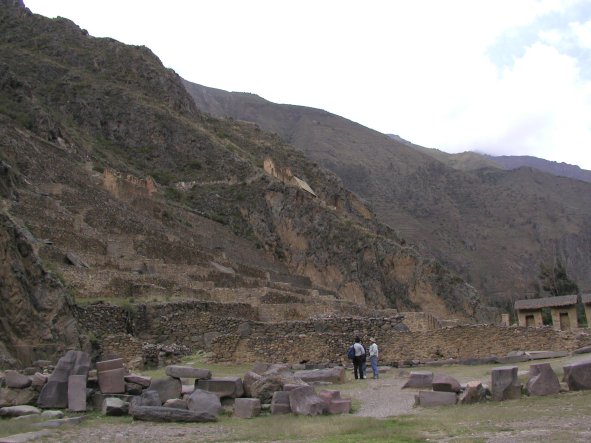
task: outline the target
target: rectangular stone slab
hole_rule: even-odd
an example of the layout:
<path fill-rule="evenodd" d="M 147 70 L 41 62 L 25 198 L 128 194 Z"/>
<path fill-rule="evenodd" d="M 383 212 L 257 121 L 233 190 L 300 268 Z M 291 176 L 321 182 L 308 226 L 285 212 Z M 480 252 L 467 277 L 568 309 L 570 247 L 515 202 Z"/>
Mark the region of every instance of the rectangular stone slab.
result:
<path fill-rule="evenodd" d="M 107 360 L 99 362 L 96 363 L 96 368 L 99 373 L 105 371 L 116 369 L 124 368 L 124 364 L 123 359 L 119 358 L 117 359 Z"/>
<path fill-rule="evenodd" d="M 99 381 L 99 385 L 100 391 L 104 394 L 120 394 L 125 392 L 125 383 L 124 379 L 125 373 L 125 368 L 119 368 L 117 369 L 108 370 L 104 371 L 100 371 L 98 375 Z"/>
<path fill-rule="evenodd" d="M 86 411 L 87 407 L 86 398 L 86 389 L 87 377 L 84 375 L 70 375 L 68 379 L 68 410 L 76 412 L 81 412 Z"/>
<path fill-rule="evenodd" d="M 210 422 L 217 421 L 217 417 L 208 413 L 197 413 L 190 410 L 169 408 L 160 406 L 134 406 L 131 411 L 132 418 L 139 420 L 167 422 Z"/>

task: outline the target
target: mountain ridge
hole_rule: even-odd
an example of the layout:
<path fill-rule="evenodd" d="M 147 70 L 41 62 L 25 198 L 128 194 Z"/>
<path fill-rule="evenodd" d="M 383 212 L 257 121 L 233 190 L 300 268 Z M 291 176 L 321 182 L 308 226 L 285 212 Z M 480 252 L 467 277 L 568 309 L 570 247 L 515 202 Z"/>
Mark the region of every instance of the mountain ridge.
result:
<path fill-rule="evenodd" d="M 492 304 L 501 303 L 504 309 L 510 310 L 514 299 L 539 295 L 538 269 L 541 265 L 561 260 L 583 288 L 591 288 L 590 255 L 586 247 L 591 234 L 590 215 L 587 206 L 591 189 L 588 184 L 529 170 L 504 170 L 491 164 L 482 169 L 480 155 L 470 153 L 460 158 L 463 163 L 474 164 L 466 171 L 431 156 L 428 148 L 419 149 L 402 139 L 395 140 L 343 118 L 318 110 L 274 104 L 263 99 L 245 100 L 243 95 L 215 90 L 185 81 L 185 85 L 201 110 L 241 120 L 251 121 L 291 142 L 312 159 L 337 174 L 349 188 L 374 207 L 380 220 L 400 231 L 402 235 L 453 268 L 484 293 Z M 209 102 L 201 101 L 199 91 L 206 89 Z M 450 154 L 440 153 L 447 158 L 452 158 Z"/>

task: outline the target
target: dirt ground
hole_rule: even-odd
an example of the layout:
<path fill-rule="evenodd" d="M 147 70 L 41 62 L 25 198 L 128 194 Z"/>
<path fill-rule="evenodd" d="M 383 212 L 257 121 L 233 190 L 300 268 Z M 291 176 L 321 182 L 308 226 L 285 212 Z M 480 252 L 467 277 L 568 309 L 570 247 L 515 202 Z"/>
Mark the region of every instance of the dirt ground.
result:
<path fill-rule="evenodd" d="M 590 391 L 562 394 L 551 397 L 524 397 L 518 401 L 495 403 L 491 402 L 467 407 L 448 407 L 429 409 L 413 408 L 416 390 L 401 390 L 402 385 L 407 381 L 408 370 L 391 369 L 379 379 L 351 380 L 339 387 L 343 396 L 354 398 L 356 406 L 354 416 L 382 419 L 399 416 L 406 422 L 415 423 L 425 441 L 460 442 L 489 442 L 493 443 L 554 441 L 577 442 L 591 442 L 591 395 Z M 214 442 L 240 439 L 240 428 L 233 425 L 234 419 L 226 417 L 218 423 L 193 425 L 152 423 L 128 420 L 119 422 L 99 423 L 56 430 L 54 435 L 46 437 L 40 441 L 51 443 L 74 442 L 94 443 L 99 442 L 140 442 L 144 443 L 157 442 Z M 461 382 L 478 379 L 488 383 L 490 368 L 443 367 L 427 369 L 455 376 Z M 519 366 L 522 372 L 529 366 L 528 362 Z M 556 361 L 553 366 L 561 366 L 566 361 Z M 274 440 L 264 440 L 256 439 L 253 441 L 287 441 L 282 439 Z"/>

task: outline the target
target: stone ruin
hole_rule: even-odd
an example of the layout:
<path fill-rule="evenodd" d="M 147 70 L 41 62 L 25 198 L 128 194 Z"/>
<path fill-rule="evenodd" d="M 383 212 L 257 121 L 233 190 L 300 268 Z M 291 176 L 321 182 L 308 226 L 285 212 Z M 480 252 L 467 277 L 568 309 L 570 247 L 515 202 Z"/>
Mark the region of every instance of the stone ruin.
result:
<path fill-rule="evenodd" d="M 65 418 L 62 410 L 83 414 L 90 410 L 98 410 L 107 416 L 131 415 L 134 419 L 163 422 L 201 422 L 216 421 L 221 412 L 231 413 L 235 418 L 253 418 L 262 413 L 303 415 L 340 414 L 351 412 L 351 399 L 341 398 L 339 390 L 321 389 L 318 393 L 315 387 L 345 383 L 345 367 L 339 366 L 308 370 L 281 364 L 257 364 L 242 377 L 214 377 L 210 370 L 184 365 L 170 365 L 165 368 L 166 377 L 157 379 L 129 372 L 121 358 L 99 361 L 93 370 L 89 354 L 81 351 L 68 351 L 53 368 L 48 362 L 37 362 L 41 371 L 28 375 L 12 370 L 6 371 L 0 379 L 0 417 L 14 418 L 24 416 L 38 417 L 49 421 L 39 423 L 39 427 L 54 427 L 66 423 L 78 423 L 84 416 Z"/>
<path fill-rule="evenodd" d="M 470 404 L 490 400 L 494 401 L 519 400 L 522 395 L 538 396 L 555 395 L 564 392 L 591 389 L 591 360 L 570 364 L 563 367 L 564 377 L 562 386 L 550 363 L 539 363 L 531 364 L 527 374 L 519 374 L 517 366 L 503 366 L 492 369 L 490 386 L 480 381 L 471 381 L 465 384 L 461 384 L 453 377 L 428 371 L 412 371 L 403 389 L 413 388 L 419 390 L 415 397 L 415 406 L 428 407 L 462 404 Z M 524 385 L 520 380 L 520 375 L 527 376 L 528 380 Z"/>

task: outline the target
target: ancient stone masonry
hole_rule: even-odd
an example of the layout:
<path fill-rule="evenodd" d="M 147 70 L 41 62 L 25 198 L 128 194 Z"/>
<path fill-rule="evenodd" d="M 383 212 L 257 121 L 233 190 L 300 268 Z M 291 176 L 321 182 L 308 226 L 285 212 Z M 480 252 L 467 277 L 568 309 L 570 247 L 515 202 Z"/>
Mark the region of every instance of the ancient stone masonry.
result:
<path fill-rule="evenodd" d="M 518 316 L 519 326 L 526 327 L 538 327 L 543 325 L 542 314 L 542 309 L 546 308 L 550 309 L 552 317 L 552 323 L 555 329 L 566 330 L 577 328 L 578 324 L 576 307 L 578 302 L 578 295 L 564 295 L 566 296 L 549 297 L 537 299 L 519 300 L 515 302 L 515 310 Z"/>
<path fill-rule="evenodd" d="M 482 358 L 492 356 L 504 356 L 509 352 L 521 349 L 554 350 L 574 350 L 583 343 L 574 334 L 557 331 L 551 328 L 507 328 L 485 325 L 450 328 L 421 332 L 413 332 L 385 331 L 368 321 L 366 327 L 358 331 L 362 337 L 376 336 L 380 346 L 380 362 L 387 365 L 408 361 L 424 362 L 434 360 Z M 303 334 L 295 334 L 279 325 L 265 336 L 240 337 L 236 335 L 223 335 L 214 339 L 215 358 L 220 361 L 238 361 L 245 362 L 282 360 L 287 363 L 306 361 L 322 363 L 346 361 L 345 352 L 352 339 L 354 329 L 347 329 L 345 323 L 341 333 L 329 332 L 314 332 Z"/>

